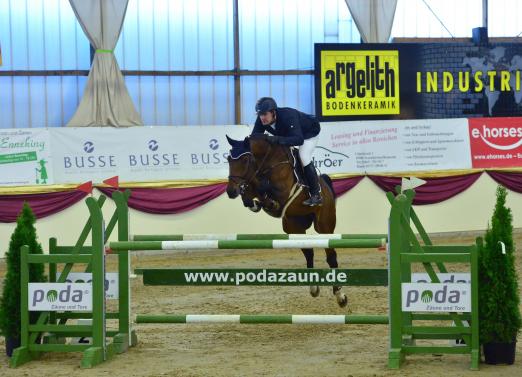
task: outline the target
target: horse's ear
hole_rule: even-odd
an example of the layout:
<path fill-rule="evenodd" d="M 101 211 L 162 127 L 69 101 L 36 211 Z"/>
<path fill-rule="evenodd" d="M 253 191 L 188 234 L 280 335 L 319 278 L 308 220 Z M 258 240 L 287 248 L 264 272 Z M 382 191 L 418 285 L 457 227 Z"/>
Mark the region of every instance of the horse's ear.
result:
<path fill-rule="evenodd" d="M 231 146 L 235 146 L 237 143 L 237 141 L 233 139 L 231 139 L 227 134 L 226 137 L 228 142 Z"/>

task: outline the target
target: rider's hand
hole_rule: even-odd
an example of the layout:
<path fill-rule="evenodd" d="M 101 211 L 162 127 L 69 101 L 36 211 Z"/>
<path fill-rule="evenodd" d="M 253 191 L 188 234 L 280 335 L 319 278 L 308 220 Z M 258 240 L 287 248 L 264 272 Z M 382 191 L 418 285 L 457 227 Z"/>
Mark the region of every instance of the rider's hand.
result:
<path fill-rule="evenodd" d="M 279 136 L 272 135 L 268 134 L 265 135 L 265 140 L 270 143 L 273 144 L 278 144 L 280 139 Z"/>

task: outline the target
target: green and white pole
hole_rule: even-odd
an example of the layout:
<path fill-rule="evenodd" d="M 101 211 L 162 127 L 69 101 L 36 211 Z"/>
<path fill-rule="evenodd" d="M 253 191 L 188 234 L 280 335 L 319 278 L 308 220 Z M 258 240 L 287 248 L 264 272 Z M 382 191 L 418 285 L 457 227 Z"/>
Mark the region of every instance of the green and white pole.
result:
<path fill-rule="evenodd" d="M 136 323 L 175 324 L 276 324 L 388 324 L 388 315 L 232 315 L 206 314 L 190 315 L 136 315 Z"/>
<path fill-rule="evenodd" d="M 386 245 L 386 238 L 380 239 L 328 239 L 294 240 L 211 240 L 185 241 L 146 241 L 110 242 L 109 247 L 113 250 L 192 250 L 225 249 L 278 249 L 301 248 L 378 248 Z"/>
<path fill-rule="evenodd" d="M 282 240 L 286 239 L 291 240 L 331 239 L 378 239 L 387 238 L 387 234 L 236 234 L 177 234 L 145 235 L 134 235 L 130 237 L 130 240 L 135 241 L 184 241 L 207 240 Z"/>

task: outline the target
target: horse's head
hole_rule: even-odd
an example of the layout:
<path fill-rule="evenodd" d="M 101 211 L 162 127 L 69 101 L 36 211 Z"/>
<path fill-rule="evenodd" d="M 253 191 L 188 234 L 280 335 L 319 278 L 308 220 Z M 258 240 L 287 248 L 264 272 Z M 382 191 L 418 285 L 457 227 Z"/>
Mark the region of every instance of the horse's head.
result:
<path fill-rule="evenodd" d="M 255 167 L 253 161 L 253 157 L 250 148 L 248 138 L 241 140 L 235 140 L 226 136 L 228 141 L 232 148 L 228 157 L 229 171 L 228 182 L 226 191 L 230 199 L 233 199 L 240 195 L 244 195 L 247 191 L 251 182 L 254 178 L 255 172 Z"/>

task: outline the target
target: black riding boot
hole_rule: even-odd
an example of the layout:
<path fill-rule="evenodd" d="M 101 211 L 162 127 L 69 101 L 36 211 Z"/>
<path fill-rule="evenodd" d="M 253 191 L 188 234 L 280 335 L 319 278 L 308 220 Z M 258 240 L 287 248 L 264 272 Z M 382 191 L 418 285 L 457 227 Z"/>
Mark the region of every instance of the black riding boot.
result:
<path fill-rule="evenodd" d="M 313 162 L 304 167 L 304 173 L 307 183 L 309 187 L 310 194 L 310 198 L 304 201 L 303 204 L 309 206 L 318 206 L 322 205 L 322 199 L 320 193 L 320 186 L 319 181 L 315 167 Z"/>

